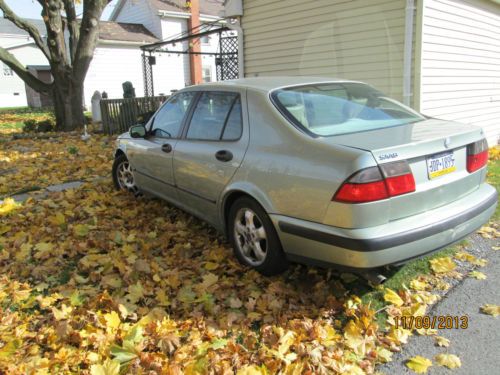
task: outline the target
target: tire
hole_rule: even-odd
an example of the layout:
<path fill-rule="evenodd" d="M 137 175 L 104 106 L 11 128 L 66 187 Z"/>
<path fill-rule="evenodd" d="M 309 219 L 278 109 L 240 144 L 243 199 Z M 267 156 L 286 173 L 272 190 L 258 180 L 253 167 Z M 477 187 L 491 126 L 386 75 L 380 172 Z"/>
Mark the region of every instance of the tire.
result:
<path fill-rule="evenodd" d="M 275 275 L 284 272 L 288 267 L 288 262 L 284 253 L 279 239 L 273 224 L 264 209 L 254 200 L 248 197 L 243 197 L 236 200 L 231 207 L 228 216 L 228 238 L 233 247 L 234 253 L 236 257 L 241 263 L 254 269 L 264 275 L 269 276 Z"/>
<path fill-rule="evenodd" d="M 127 190 L 131 192 L 136 196 L 140 193 L 135 183 L 135 179 L 131 170 L 129 162 L 125 154 L 119 154 L 115 159 L 113 163 L 112 172 L 113 181 L 114 185 L 117 190 Z M 122 176 L 119 174 L 122 173 Z"/>

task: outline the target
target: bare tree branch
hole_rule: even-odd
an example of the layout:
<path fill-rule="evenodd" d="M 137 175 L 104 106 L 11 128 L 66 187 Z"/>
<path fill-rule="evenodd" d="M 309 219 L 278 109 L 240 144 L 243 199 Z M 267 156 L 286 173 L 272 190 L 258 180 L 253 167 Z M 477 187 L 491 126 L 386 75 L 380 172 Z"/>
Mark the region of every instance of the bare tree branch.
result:
<path fill-rule="evenodd" d="M 74 0 L 63 0 L 64 5 L 66 14 L 67 24 L 68 29 L 69 33 L 69 42 L 71 62 L 73 63 L 75 60 L 76 53 L 80 32 L 79 28 L 79 24 L 77 18 Z"/>
<path fill-rule="evenodd" d="M 52 89 L 52 84 L 48 84 L 40 80 L 31 74 L 19 61 L 15 56 L 10 53 L 5 49 L 0 47 L 0 60 L 4 62 L 8 66 L 25 82 L 31 87 L 35 90 L 39 92 L 50 92 Z"/>
<path fill-rule="evenodd" d="M 0 0 L 0 8 L 4 14 L 4 18 L 12 22 L 18 27 L 26 31 L 33 39 L 38 47 L 44 54 L 49 61 L 50 59 L 50 54 L 46 44 L 44 43 L 43 39 L 38 30 L 35 26 L 19 17 L 15 14 L 5 2 L 4 0 Z"/>
<path fill-rule="evenodd" d="M 48 47 L 50 54 L 51 65 L 54 67 L 54 63 L 66 65 L 70 62 L 67 54 L 66 43 L 64 33 L 64 28 L 63 19 L 61 15 L 62 5 L 61 0 L 43 0 L 43 7 L 42 16 L 47 29 Z"/>

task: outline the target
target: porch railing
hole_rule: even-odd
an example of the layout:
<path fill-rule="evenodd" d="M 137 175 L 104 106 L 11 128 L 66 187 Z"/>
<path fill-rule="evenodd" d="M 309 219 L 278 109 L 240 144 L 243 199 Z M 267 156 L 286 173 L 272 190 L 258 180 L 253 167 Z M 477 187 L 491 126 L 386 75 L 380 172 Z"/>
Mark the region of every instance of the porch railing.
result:
<path fill-rule="evenodd" d="M 157 96 L 153 97 L 145 97 L 121 99 L 104 99 L 100 101 L 101 114 L 103 127 L 104 132 L 108 134 L 118 134 L 127 131 L 133 125 L 141 121 L 140 117 L 145 114 L 156 111 L 168 97 L 166 96 Z"/>

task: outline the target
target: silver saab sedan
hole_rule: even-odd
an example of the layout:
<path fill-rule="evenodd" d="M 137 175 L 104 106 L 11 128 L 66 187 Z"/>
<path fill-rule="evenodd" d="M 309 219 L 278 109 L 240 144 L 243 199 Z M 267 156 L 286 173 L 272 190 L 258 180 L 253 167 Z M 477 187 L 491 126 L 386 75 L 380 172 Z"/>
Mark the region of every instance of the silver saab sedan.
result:
<path fill-rule="evenodd" d="M 353 81 L 295 77 L 245 79 L 188 87 L 173 95 L 145 125 L 133 126 L 128 133 L 118 137 L 112 177 L 117 188 L 153 194 L 208 222 L 227 236 L 241 262 L 267 275 L 279 273 L 287 267 L 289 261 L 366 270 L 390 264 L 400 264 L 444 247 L 465 237 L 483 225 L 494 212 L 497 202 L 497 191 L 485 182 L 488 148 L 483 131 L 473 126 L 425 117 L 366 84 Z"/>

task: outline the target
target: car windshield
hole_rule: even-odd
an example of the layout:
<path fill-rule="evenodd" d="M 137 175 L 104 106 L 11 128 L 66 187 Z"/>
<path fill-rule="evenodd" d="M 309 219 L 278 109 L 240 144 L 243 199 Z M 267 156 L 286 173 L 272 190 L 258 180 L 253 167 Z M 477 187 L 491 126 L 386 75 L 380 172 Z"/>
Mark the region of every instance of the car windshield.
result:
<path fill-rule="evenodd" d="M 389 98 L 379 91 L 368 85 L 360 83 L 329 83 L 325 84 L 314 84 L 277 90 L 272 93 L 273 100 L 287 118 L 293 123 L 318 136 L 331 136 L 365 131 L 407 124 L 425 120 L 423 116 L 393 99 Z"/>

